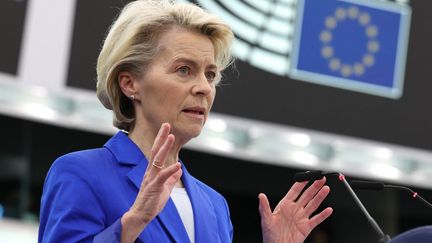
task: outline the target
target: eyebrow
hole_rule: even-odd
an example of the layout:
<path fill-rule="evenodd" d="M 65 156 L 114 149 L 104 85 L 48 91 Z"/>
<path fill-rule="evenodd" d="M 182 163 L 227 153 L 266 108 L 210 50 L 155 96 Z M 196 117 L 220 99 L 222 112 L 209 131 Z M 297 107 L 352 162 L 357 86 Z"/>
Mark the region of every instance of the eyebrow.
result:
<path fill-rule="evenodd" d="M 199 67 L 198 63 L 193 60 L 187 58 L 181 57 L 179 58 L 174 60 L 173 63 L 182 62 L 186 63 L 196 68 L 198 65 Z M 210 64 L 205 68 L 216 69 L 217 71 L 217 66 L 214 64 Z"/>

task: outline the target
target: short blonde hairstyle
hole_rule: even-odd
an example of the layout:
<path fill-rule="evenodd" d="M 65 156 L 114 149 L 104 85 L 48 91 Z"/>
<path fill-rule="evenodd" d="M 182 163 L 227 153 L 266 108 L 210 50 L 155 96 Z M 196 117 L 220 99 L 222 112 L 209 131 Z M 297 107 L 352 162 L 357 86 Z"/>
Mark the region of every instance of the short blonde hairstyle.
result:
<path fill-rule="evenodd" d="M 196 5 L 189 3 L 174 3 L 168 0 L 139 0 L 127 4 L 111 27 L 107 35 L 97 61 L 97 96 L 103 105 L 114 112 L 113 123 L 115 127 L 128 131 L 134 126 L 135 118 L 135 112 L 131 100 L 123 94 L 119 84 L 118 76 L 121 71 L 128 71 L 140 78 L 145 72 L 146 68 L 157 53 L 158 40 L 163 33 L 177 26 L 203 34 L 211 40 L 215 51 L 215 60 L 219 74 L 232 63 L 231 47 L 234 36 L 229 26 L 218 17 L 205 11 Z"/>

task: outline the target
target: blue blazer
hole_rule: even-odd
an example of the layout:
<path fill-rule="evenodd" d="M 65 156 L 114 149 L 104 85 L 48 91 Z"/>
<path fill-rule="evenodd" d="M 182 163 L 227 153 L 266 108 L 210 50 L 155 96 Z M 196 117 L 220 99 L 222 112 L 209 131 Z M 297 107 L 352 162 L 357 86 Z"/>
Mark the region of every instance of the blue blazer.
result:
<path fill-rule="evenodd" d="M 45 181 L 41 203 L 39 238 L 39 242 L 119 242 L 121 235 L 121 225 L 120 218 L 132 205 L 138 193 L 148 162 L 139 148 L 122 132 L 118 132 L 101 148 L 70 153 L 59 158 L 55 161 L 49 171 Z M 219 193 L 190 175 L 182 164 L 183 173 L 182 179 L 191 201 L 194 216 L 195 238 L 196 243 L 221 242 L 232 242 L 233 229 L 226 200 Z M 156 218 L 151 221 L 140 235 L 136 242 L 143 242 L 148 243 L 155 242 L 190 242 L 180 217 L 173 202 L 170 198 L 165 207 Z"/>

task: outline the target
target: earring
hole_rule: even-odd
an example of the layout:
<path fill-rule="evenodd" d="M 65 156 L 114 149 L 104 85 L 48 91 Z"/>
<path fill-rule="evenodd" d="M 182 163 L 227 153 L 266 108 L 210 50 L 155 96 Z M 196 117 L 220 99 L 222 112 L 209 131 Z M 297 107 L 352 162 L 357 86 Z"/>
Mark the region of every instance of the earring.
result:
<path fill-rule="evenodd" d="M 130 98 L 133 102 L 135 100 L 135 96 L 133 95 L 131 95 Z"/>

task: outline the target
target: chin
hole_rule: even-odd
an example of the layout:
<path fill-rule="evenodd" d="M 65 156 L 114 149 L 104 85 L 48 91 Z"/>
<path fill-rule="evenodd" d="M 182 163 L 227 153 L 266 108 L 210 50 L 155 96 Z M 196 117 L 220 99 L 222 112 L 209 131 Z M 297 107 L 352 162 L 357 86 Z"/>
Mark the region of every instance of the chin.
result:
<path fill-rule="evenodd" d="M 191 137 L 192 138 L 198 137 L 201 133 L 202 129 L 202 127 L 199 129 L 192 129 L 188 132 L 191 134 L 189 134 Z"/>
<path fill-rule="evenodd" d="M 202 128 L 202 126 L 189 126 L 182 129 L 179 129 L 177 133 L 178 135 L 176 136 L 180 136 L 182 137 L 186 140 L 189 141 L 189 140 L 197 137 L 201 134 Z"/>

